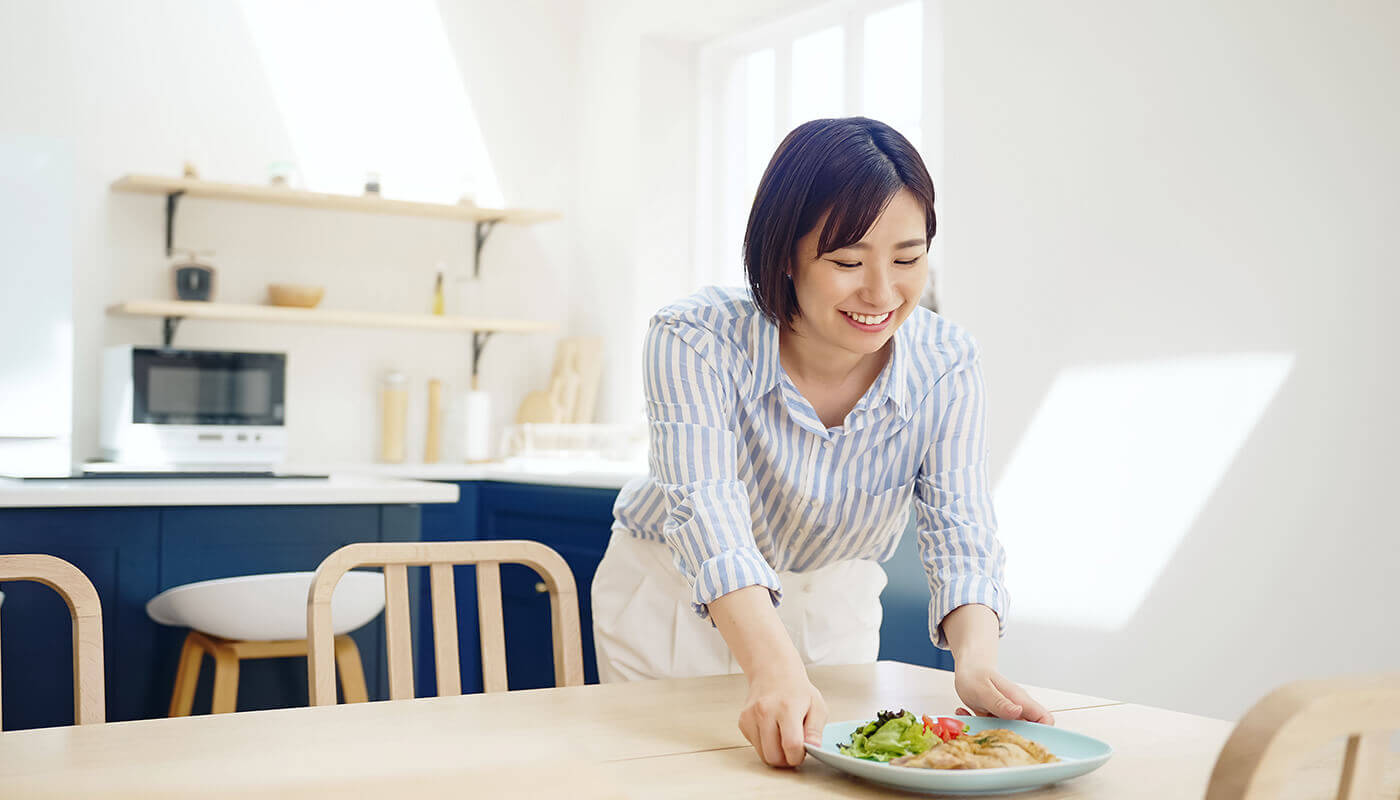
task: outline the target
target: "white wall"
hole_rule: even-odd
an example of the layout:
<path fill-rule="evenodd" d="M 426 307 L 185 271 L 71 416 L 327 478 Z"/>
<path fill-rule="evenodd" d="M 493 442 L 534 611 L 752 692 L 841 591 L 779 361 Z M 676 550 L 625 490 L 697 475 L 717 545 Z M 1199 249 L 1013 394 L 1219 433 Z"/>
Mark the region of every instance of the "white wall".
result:
<path fill-rule="evenodd" d="M 177 174 L 182 161 L 193 154 L 204 177 L 260 184 L 270 161 L 296 158 L 236 1 L 104 3 L 66 1 L 40 3 L 0 2 L 0 131 L 70 138 L 75 143 L 77 168 L 74 244 L 74 456 L 79 460 L 96 454 L 98 351 L 105 342 L 158 343 L 159 321 L 107 317 L 103 308 L 121 300 L 171 296 L 163 246 L 163 198 L 110 193 L 109 182 L 127 172 Z M 557 321 L 564 319 L 572 268 L 570 227 L 574 155 L 575 6 L 541 0 L 502 4 L 469 0 L 442 4 L 443 21 L 509 204 L 562 210 L 566 221 L 524 228 L 499 225 L 487 246 L 482 281 L 457 284 L 461 297 L 448 296 L 450 312 Z M 219 300 L 261 303 L 269 281 L 326 285 L 325 307 L 411 312 L 427 310 L 437 261 L 464 270 L 470 265 L 472 228 L 462 224 L 185 199 L 179 211 L 176 244 L 216 250 Z M 372 461 L 376 445 L 377 378 L 387 369 L 405 370 L 412 379 L 410 459 L 420 457 L 426 380 L 440 376 L 456 391 L 467 384 L 468 336 L 374 330 L 186 322 L 175 341 L 178 346 L 286 350 L 289 354 L 288 420 L 293 461 Z M 482 387 L 495 392 L 498 423 L 510 420 L 523 392 L 544 386 L 556 336 L 497 336 L 488 347 L 482 367 Z M 460 436 L 447 436 L 445 455 L 461 456 Z"/>
<path fill-rule="evenodd" d="M 1043 618 L 1055 592 L 1011 588 L 1014 607 L 1002 665 L 1016 679 L 1211 715 L 1234 717 L 1269 688 L 1292 678 L 1400 667 L 1400 638 L 1395 635 L 1400 535 L 1389 500 L 1400 465 L 1400 381 L 1394 369 L 1400 326 L 1390 308 L 1398 290 L 1394 233 L 1400 165 L 1400 6 L 1385 0 L 1340 3 L 1244 1 L 1021 3 L 946 3 L 946 174 L 940 177 L 940 243 L 946 250 L 945 313 L 970 329 L 985 346 L 995 475 L 1004 488 L 1015 450 L 1039 436 L 1028 428 L 1055 378 L 1084 369 L 1249 353 L 1291 356 L 1291 370 L 1223 470 L 1198 498 L 1179 491 L 1210 467 L 1190 460 L 1159 463 L 1176 454 L 1169 440 L 1154 452 L 1117 451 L 1095 437 L 1115 420 L 1090 420 L 1038 474 L 1020 476 L 1068 491 L 1038 508 L 1001 508 L 1010 559 L 1021 575 L 1050 571 L 1105 608 L 1131 611 L 1114 627 Z M 1139 539 L 1184 507 L 1196 506 L 1133 609 L 1102 589 L 1119 561 L 1162 543 Z M 1198 417 L 1164 414 L 1142 420 L 1146 439 L 1159 432 L 1191 441 L 1239 402 L 1207 385 L 1171 388 Z M 1118 541 L 1084 547 L 1067 515 L 1099 525 L 1097 508 L 1115 502 L 1096 477 L 1123 469 L 1155 484 L 1125 483 L 1143 502 L 1117 522 Z M 1058 558 L 1026 563 L 1047 535 L 1065 540 Z M 1119 550 L 1094 572 L 1072 562 L 1102 557 L 1106 547 Z M 1085 463 L 1085 454 L 1117 453 L 1122 464 Z"/>

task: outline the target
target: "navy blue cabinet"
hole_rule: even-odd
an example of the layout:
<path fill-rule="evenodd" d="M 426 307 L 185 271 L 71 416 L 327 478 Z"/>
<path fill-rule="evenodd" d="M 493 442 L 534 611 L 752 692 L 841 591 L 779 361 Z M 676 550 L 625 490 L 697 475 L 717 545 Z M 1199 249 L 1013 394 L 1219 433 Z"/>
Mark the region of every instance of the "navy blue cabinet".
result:
<path fill-rule="evenodd" d="M 85 573 L 96 588 L 103 613 L 107 709 L 109 720 L 141 718 L 157 677 L 142 667 L 154 652 L 157 628 L 144 614 L 144 603 L 158 591 L 154 556 L 159 534 L 159 514 L 155 509 L 131 508 L 77 509 L 0 509 L 0 553 L 46 553 L 68 560 Z M 71 622 L 68 607 L 54 590 L 35 582 L 6 582 L 0 588 L 6 596 L 0 608 L 0 641 L 3 645 L 3 729 L 11 729 L 73 724 L 73 702 Z"/>
<path fill-rule="evenodd" d="M 585 676 L 589 683 L 598 682 L 592 632 L 591 583 L 609 540 L 616 490 L 483 481 L 459 482 L 460 498 L 456 504 L 29 509 L 0 509 L 0 553 L 49 553 L 69 560 L 85 572 L 96 586 L 104 613 L 109 721 L 164 716 L 184 630 L 155 625 L 145 614 L 145 603 L 162 589 L 194 581 L 265 572 L 311 570 L 339 546 L 360 541 L 536 540 L 557 550 L 572 569 L 579 592 Z M 6 669 L 2 704 L 6 729 L 69 724 L 72 718 L 71 649 L 67 608 L 54 592 L 38 584 L 9 582 L 0 587 L 8 595 L 0 609 L 0 637 Z M 933 647 L 927 633 L 928 590 L 911 523 L 886 570 L 890 581 L 882 596 L 881 658 L 951 669 L 951 656 Z M 549 603 L 538 575 L 522 566 L 505 566 L 501 573 L 509 687 L 519 689 L 554 686 Z M 305 659 L 250 660 L 241 667 L 239 710 L 305 705 L 307 701 Z M 455 570 L 462 689 L 467 692 L 482 690 L 474 568 Z M 417 695 L 432 695 L 436 691 L 426 570 L 410 570 L 410 589 L 417 602 L 412 615 Z M 382 618 L 356 632 L 371 698 L 387 697 L 387 672 Z M 213 666 L 207 663 L 196 697 L 196 709 L 207 709 Z"/>
<path fill-rule="evenodd" d="M 252 506 L 168 508 L 162 511 L 159 581 L 160 590 L 195 581 L 252 574 L 314 570 L 326 556 L 345 545 L 358 542 L 418 540 L 420 522 L 416 507 L 358 505 L 354 506 Z M 238 709 L 242 711 L 301 706 L 308 704 L 306 663 L 304 657 L 249 660 L 240 665 Z M 367 687 L 371 698 L 386 697 L 387 677 L 383 623 L 377 620 L 352 633 L 365 664 Z M 158 687 L 167 703 L 185 630 L 160 626 L 158 636 Z M 207 709 L 212 690 L 212 661 L 207 661 L 196 690 L 195 709 Z M 410 573 L 411 591 L 422 576 Z M 416 632 L 420 621 L 414 616 L 412 626 Z"/>
<path fill-rule="evenodd" d="M 930 597 L 926 574 L 919 559 L 913 515 L 892 558 L 882 565 L 887 573 L 888 583 L 881 595 L 883 612 L 879 658 L 949 670 L 953 670 L 953 659 L 947 651 L 938 649 L 932 644 L 928 631 L 928 612 Z"/>
<path fill-rule="evenodd" d="M 177 660 L 185 630 L 156 625 L 144 612 L 147 601 L 165 588 L 195 581 L 268 572 L 314 570 L 324 557 L 345 544 L 360 541 L 414 541 L 420 537 L 420 511 L 417 505 L 276 506 L 0 509 L 0 553 L 47 553 L 72 562 L 88 576 L 98 593 L 103 611 L 108 721 L 161 717 L 167 712 Z M 7 582 L 2 586 L 6 597 L 0 609 L 0 638 L 5 666 L 3 709 L 5 730 L 72 723 L 72 658 L 68 609 L 54 591 L 33 582 Z M 247 661 L 240 667 L 239 710 L 299 706 L 307 703 L 305 658 Z M 365 664 L 367 685 L 371 698 L 388 696 L 382 624 L 375 622 L 354 634 Z M 206 662 L 196 696 L 196 710 L 208 708 L 213 663 Z"/>
<path fill-rule="evenodd" d="M 585 679 L 589 683 L 598 683 L 595 651 L 593 643 L 590 585 L 605 550 L 610 534 L 616 490 L 484 482 L 481 489 L 479 538 L 490 540 L 521 538 L 542 542 L 559 552 L 572 570 L 579 592 L 580 618 Z M 542 591 L 541 580 L 530 568 L 515 566 L 501 570 L 508 672 L 511 689 L 541 688 L 555 685 L 548 594 Z"/>
<path fill-rule="evenodd" d="M 423 512 L 423 537 L 428 541 L 525 539 L 543 542 L 560 552 L 573 571 L 579 593 L 586 681 L 597 682 L 596 659 L 592 637 L 591 582 L 607 546 L 617 490 L 492 482 L 459 482 L 460 498 L 458 505 L 428 505 Z M 951 655 L 932 646 L 927 632 L 929 595 L 925 573 L 919 561 L 912 517 L 893 559 L 883 565 L 890 580 L 881 598 L 884 607 L 880 658 L 951 670 Z M 541 591 L 540 578 L 529 568 L 508 565 L 501 570 L 509 685 L 512 690 L 554 686 L 548 595 Z M 469 567 L 455 571 L 463 691 L 481 691 L 479 635 L 474 574 Z M 420 694 L 430 693 L 433 685 L 430 641 L 419 645 Z M 420 605 L 426 610 L 428 602 L 425 594 Z"/>
<path fill-rule="evenodd" d="M 617 490 L 489 482 L 459 483 L 461 501 L 456 506 L 428 507 L 423 516 L 424 541 L 527 539 L 542 542 L 558 551 L 572 569 L 579 591 L 585 679 L 592 684 L 598 681 L 592 637 L 592 621 L 589 588 L 608 541 Z M 514 689 L 553 687 L 554 683 L 549 597 L 541 588 L 541 579 L 533 570 L 515 564 L 502 567 L 502 597 L 509 688 Z M 459 641 L 463 691 L 480 691 L 482 687 L 475 583 L 472 568 L 458 568 L 454 574 L 458 603 Z M 419 645 L 419 675 L 432 675 L 430 647 Z M 434 685 L 435 677 L 425 683 Z"/>

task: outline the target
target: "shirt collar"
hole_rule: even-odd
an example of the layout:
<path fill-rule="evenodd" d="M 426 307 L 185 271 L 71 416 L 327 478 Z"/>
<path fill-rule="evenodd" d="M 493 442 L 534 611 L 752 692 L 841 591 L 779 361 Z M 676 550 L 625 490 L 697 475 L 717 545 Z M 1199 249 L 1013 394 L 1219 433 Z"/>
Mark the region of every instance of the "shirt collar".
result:
<path fill-rule="evenodd" d="M 903 323 L 892 338 L 890 359 L 872 386 L 856 405 L 852 412 L 868 413 L 880 408 L 887 403 L 893 403 L 895 412 L 901 419 L 908 420 L 912 414 L 909 399 L 909 368 L 910 326 Z"/>
<path fill-rule="evenodd" d="M 776 325 L 760 312 L 753 316 L 751 324 L 751 334 L 749 338 L 749 353 L 753 371 L 753 380 L 750 392 L 751 399 L 756 400 L 764 396 L 777 385 L 781 371 L 779 356 L 779 331 Z"/>
<path fill-rule="evenodd" d="M 909 385 L 910 355 L 912 328 L 907 321 L 897 329 L 892 341 L 892 351 L 890 360 L 877 378 L 871 389 L 858 402 L 853 411 L 870 411 L 878 408 L 887 401 L 894 402 L 897 414 L 906 421 L 912 416 Z M 778 327 L 759 312 L 753 317 L 749 342 L 750 359 L 753 366 L 753 377 L 750 393 L 751 400 L 757 400 L 769 392 L 778 384 L 781 374 Z"/>

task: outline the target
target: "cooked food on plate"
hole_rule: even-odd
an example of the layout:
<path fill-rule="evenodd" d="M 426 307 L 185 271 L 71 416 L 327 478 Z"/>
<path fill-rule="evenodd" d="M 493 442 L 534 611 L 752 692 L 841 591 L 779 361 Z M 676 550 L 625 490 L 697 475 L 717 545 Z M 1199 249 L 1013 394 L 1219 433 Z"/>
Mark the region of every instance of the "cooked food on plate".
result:
<path fill-rule="evenodd" d="M 920 719 L 911 712 L 902 710 L 898 712 L 881 711 L 877 718 L 853 731 L 850 744 L 837 745 L 842 753 L 858 758 L 890 763 L 895 766 L 934 769 L 981 769 L 1050 763 L 1060 760 L 1042 746 L 1010 730 L 996 729 L 970 733 L 970 727 L 961 719 L 953 717 L 930 718 L 927 714 Z"/>
<path fill-rule="evenodd" d="M 1060 760 L 1037 743 L 1009 730 L 993 728 L 939 743 L 919 754 L 894 759 L 889 763 L 898 766 L 938 769 L 979 769 L 1022 766 L 1054 762 Z"/>

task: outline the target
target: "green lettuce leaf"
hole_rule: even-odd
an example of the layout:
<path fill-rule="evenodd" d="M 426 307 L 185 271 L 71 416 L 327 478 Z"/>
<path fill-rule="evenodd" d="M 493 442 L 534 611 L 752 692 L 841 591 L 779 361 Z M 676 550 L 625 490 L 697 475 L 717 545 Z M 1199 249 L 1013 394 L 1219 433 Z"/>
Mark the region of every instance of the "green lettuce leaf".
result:
<path fill-rule="evenodd" d="M 886 762 L 898 757 L 922 753 L 940 740 L 935 732 L 924 732 L 922 723 L 913 713 L 901 710 L 897 716 L 891 712 L 881 712 L 877 719 L 866 724 L 854 731 L 849 745 L 837 745 L 844 754 L 863 759 Z"/>

